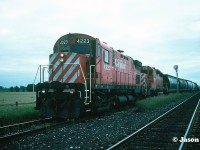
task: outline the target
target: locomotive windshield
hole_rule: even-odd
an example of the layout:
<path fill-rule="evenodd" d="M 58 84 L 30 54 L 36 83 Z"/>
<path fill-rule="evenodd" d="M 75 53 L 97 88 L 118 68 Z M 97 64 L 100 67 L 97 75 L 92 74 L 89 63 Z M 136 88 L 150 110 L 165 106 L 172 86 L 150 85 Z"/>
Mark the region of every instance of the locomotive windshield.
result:
<path fill-rule="evenodd" d="M 55 46 L 54 49 L 54 53 L 63 52 L 72 52 L 82 54 L 89 54 L 90 52 L 90 45 L 70 45 L 72 46 L 66 45 L 60 45 L 58 49 L 58 46 Z"/>
<path fill-rule="evenodd" d="M 90 52 L 90 46 L 88 45 L 74 45 L 70 46 L 60 46 L 60 51 L 63 52 L 72 52 L 82 54 L 89 54 Z M 55 54 L 55 51 L 54 52 Z"/>
<path fill-rule="evenodd" d="M 67 34 L 59 38 L 55 44 L 53 49 L 54 53 L 65 52 L 72 52 L 82 54 L 90 54 L 92 49 L 93 44 L 96 39 L 88 35 L 75 33 L 73 34 L 69 33 L 71 34 Z"/>

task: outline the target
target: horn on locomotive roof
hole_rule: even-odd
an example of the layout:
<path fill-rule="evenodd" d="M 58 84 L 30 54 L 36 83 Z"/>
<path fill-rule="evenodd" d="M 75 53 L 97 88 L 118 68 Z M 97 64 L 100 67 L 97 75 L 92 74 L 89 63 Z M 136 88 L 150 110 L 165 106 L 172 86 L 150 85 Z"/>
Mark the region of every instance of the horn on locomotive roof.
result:
<path fill-rule="evenodd" d="M 118 52 L 123 53 L 125 52 L 122 50 L 117 50 Z"/>

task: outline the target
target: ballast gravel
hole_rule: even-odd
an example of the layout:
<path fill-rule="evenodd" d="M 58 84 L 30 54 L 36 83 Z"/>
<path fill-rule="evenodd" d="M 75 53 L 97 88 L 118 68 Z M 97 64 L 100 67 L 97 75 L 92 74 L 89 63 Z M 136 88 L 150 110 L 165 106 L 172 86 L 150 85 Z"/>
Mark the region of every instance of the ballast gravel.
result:
<path fill-rule="evenodd" d="M 74 149 L 89 150 L 93 150 L 106 149 L 132 133 L 145 125 L 154 119 L 175 106 L 182 101 L 181 101 L 176 102 L 152 111 L 146 112 L 138 112 L 135 107 L 109 114 L 99 116 L 93 119 L 90 119 L 80 123 L 68 126 L 47 131 L 47 132 L 30 136 L 23 139 L 17 141 L 13 141 L 9 143 L 2 145 L 0 149 L 13 150 L 13 149 L 18 150 L 26 149 L 29 150 L 69 150 Z"/>

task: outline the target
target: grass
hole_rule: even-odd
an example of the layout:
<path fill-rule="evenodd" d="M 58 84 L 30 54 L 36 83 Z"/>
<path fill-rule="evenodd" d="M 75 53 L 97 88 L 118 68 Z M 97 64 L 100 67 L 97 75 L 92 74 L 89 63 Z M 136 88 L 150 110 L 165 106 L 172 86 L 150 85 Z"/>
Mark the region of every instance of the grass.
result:
<path fill-rule="evenodd" d="M 143 112 L 152 110 L 163 106 L 180 100 L 182 99 L 183 100 L 188 97 L 194 94 L 192 93 L 174 93 L 172 94 L 159 96 L 155 97 L 151 97 L 137 102 L 136 105 L 138 107 L 139 111 Z"/>
<path fill-rule="evenodd" d="M 15 105 L 17 100 L 18 104 L 27 103 L 31 103 L 35 102 L 36 99 L 35 92 L 0 92 L 0 106 L 5 105 Z"/>
<path fill-rule="evenodd" d="M 25 121 L 33 120 L 38 118 L 38 111 L 34 110 L 35 104 L 35 93 L 29 92 L 6 92 L 4 93 L 0 93 L 0 126 L 10 124 L 17 123 Z M 17 107 L 16 105 L 16 100 L 18 103 Z"/>

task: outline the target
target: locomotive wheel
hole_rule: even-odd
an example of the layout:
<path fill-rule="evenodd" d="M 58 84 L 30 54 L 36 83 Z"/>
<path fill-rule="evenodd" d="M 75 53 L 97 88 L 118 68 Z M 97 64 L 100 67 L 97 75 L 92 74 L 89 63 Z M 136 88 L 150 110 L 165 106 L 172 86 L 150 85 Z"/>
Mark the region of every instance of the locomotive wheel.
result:
<path fill-rule="evenodd" d="M 53 109 L 52 109 L 48 106 L 48 102 L 47 101 L 43 99 L 42 101 L 41 99 L 41 106 L 39 111 L 40 113 L 40 117 L 43 118 L 48 117 L 52 117 L 54 112 Z"/>

